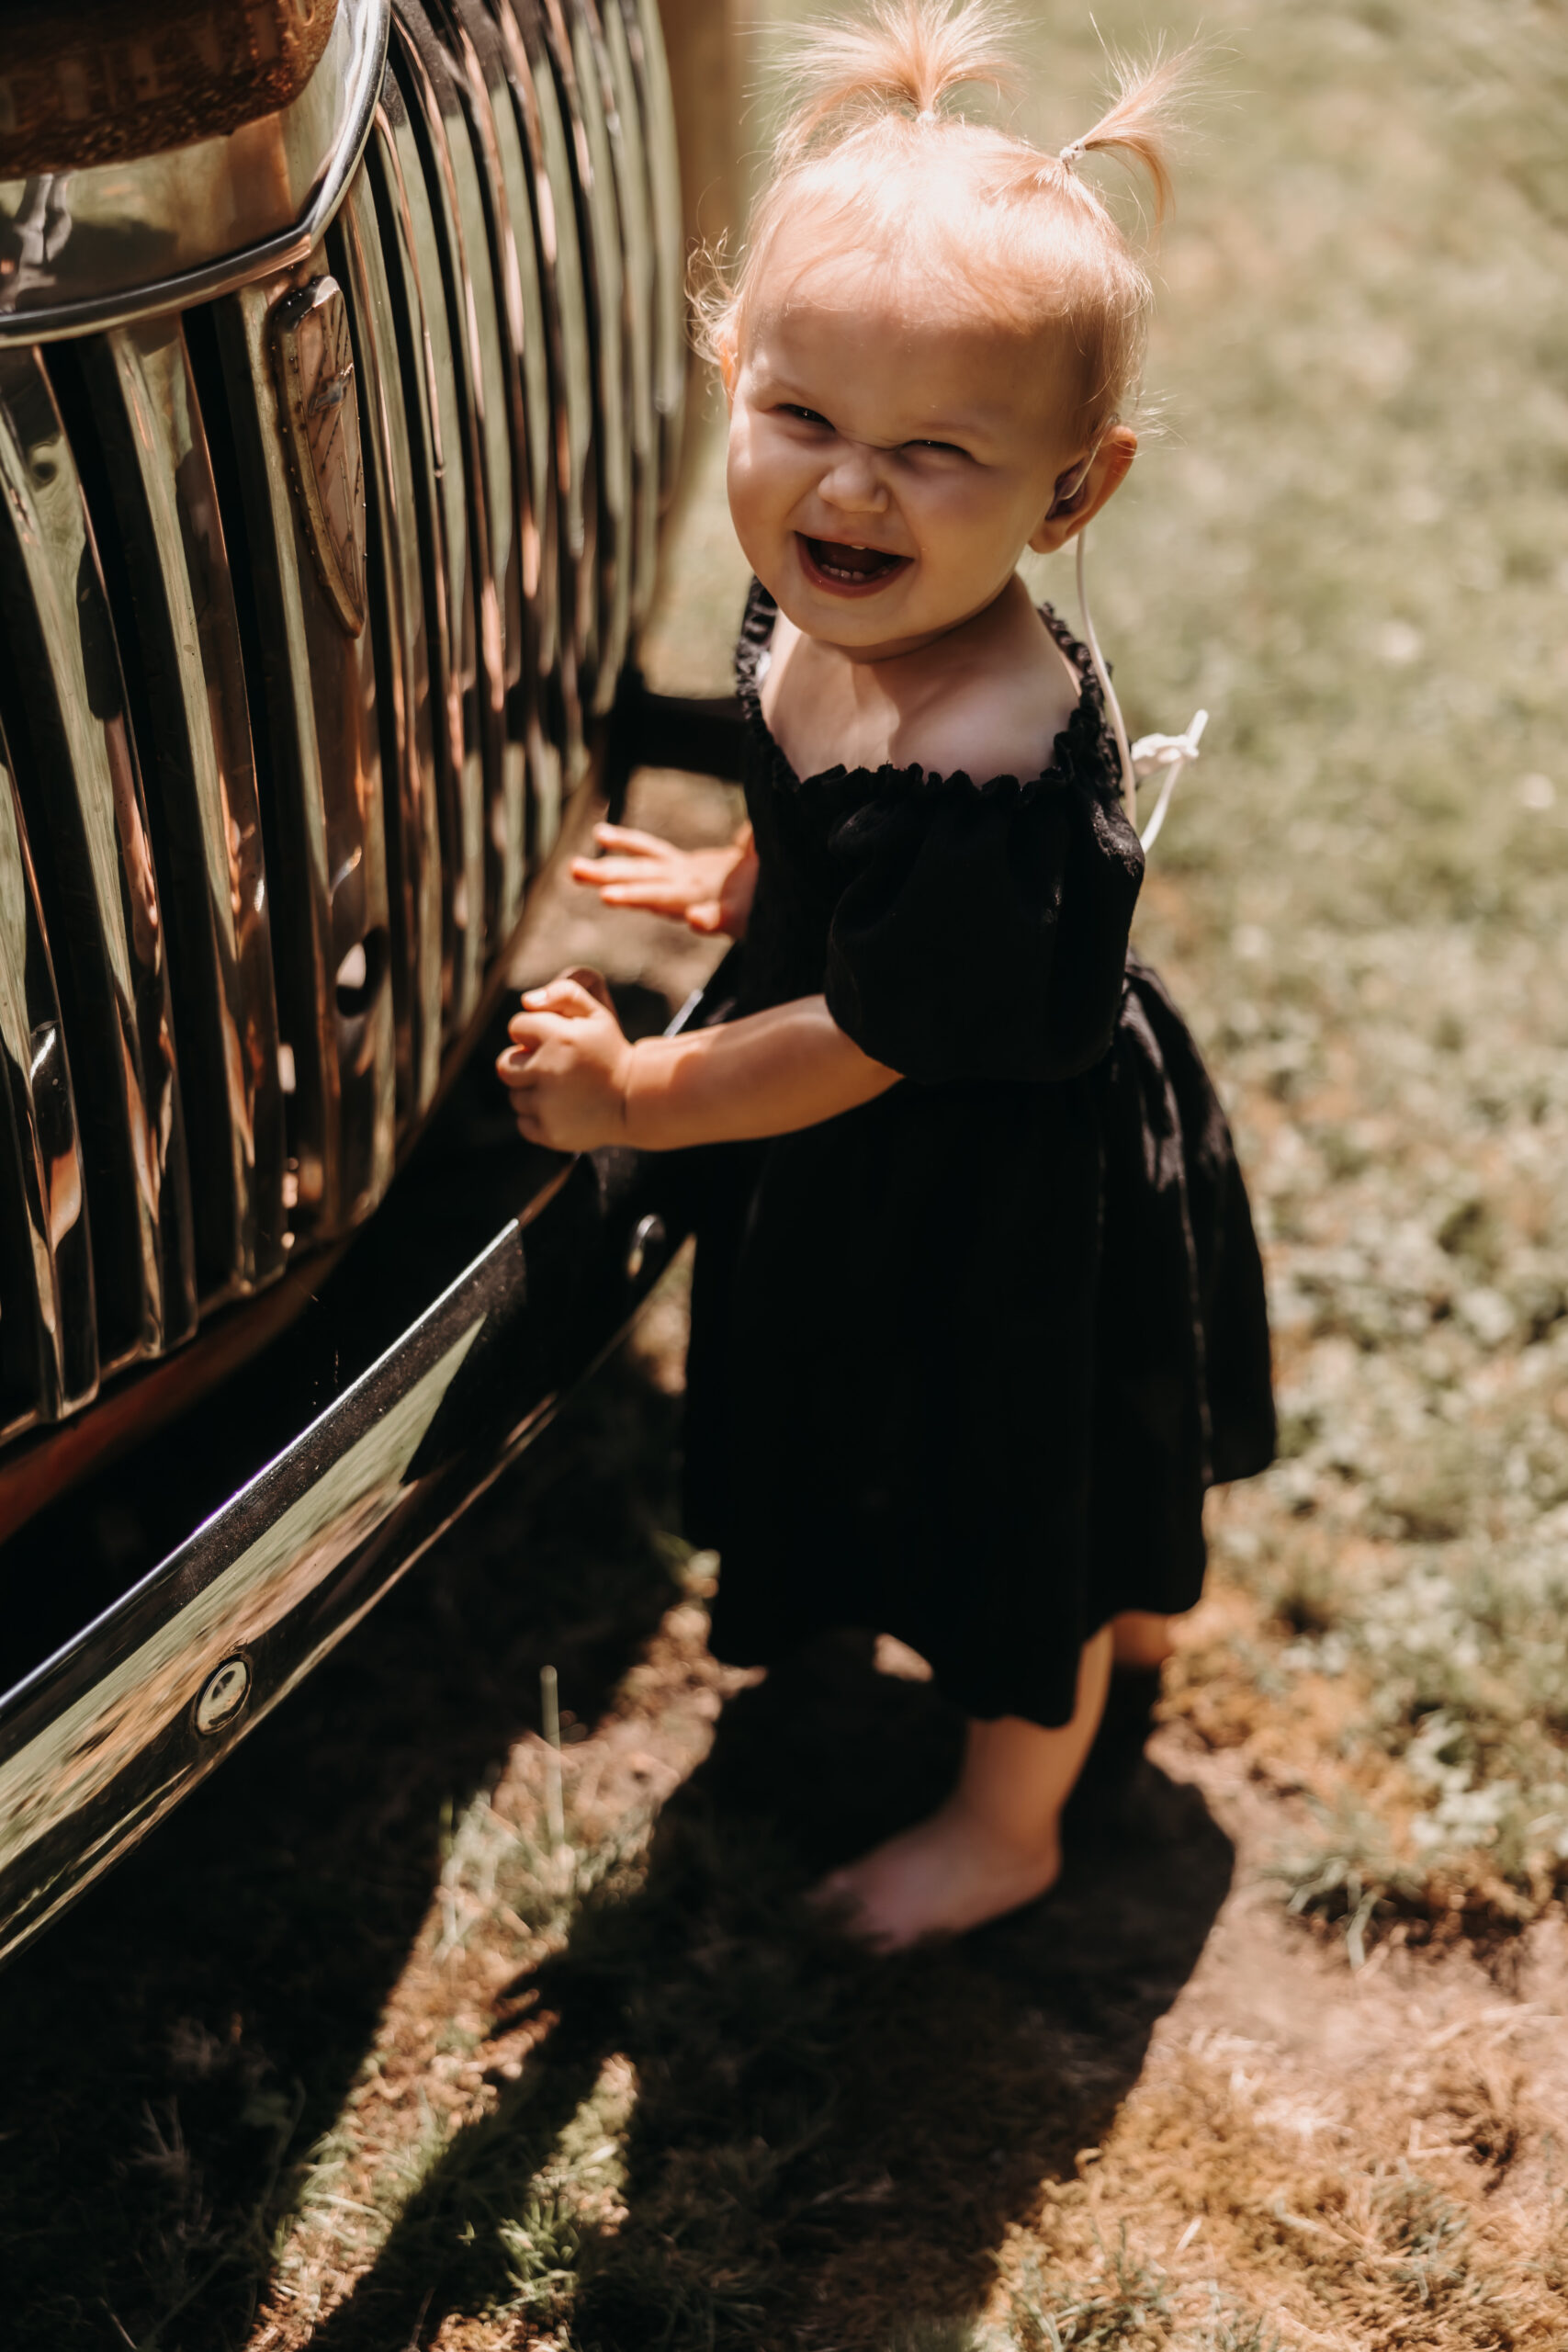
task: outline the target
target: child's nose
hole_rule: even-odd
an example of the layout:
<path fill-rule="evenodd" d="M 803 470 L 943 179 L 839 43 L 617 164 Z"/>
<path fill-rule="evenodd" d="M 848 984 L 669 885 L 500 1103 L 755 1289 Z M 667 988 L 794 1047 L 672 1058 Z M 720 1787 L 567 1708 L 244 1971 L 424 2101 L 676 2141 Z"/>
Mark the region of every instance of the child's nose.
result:
<path fill-rule="evenodd" d="M 888 503 L 887 488 L 871 452 L 861 447 L 845 449 L 834 461 L 821 480 L 818 490 L 825 502 L 850 511 L 880 513 L 886 510 Z"/>

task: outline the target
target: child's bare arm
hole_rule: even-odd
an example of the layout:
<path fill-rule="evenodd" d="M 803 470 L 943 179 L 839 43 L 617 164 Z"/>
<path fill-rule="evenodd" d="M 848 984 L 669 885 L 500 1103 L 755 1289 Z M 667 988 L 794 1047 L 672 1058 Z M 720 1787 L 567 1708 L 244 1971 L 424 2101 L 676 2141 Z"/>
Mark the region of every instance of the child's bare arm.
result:
<path fill-rule="evenodd" d="M 648 910 L 685 922 L 697 933 L 743 938 L 756 886 L 758 869 L 750 825 L 744 826 L 732 843 L 712 849 L 682 850 L 659 837 L 634 829 L 603 823 L 595 827 L 595 838 L 607 855 L 574 858 L 570 869 L 573 880 L 598 889 L 604 905 Z"/>
<path fill-rule="evenodd" d="M 868 1058 L 834 1023 L 822 996 L 803 999 L 713 1029 L 630 1043 L 603 1000 L 576 978 L 567 975 L 528 995 L 508 1027 L 513 1045 L 496 1063 L 525 1138 L 561 1150 L 583 1150 L 615 1142 L 652 1150 L 778 1135 L 818 1123 L 879 1095 L 898 1081 L 898 1073 Z"/>

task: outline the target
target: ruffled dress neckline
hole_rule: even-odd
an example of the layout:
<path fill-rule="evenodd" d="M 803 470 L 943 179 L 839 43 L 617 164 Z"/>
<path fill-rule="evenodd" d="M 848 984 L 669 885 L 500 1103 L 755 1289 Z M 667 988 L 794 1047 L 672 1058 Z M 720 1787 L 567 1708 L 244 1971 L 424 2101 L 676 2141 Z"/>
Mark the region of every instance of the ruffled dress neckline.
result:
<path fill-rule="evenodd" d="M 748 597 L 735 658 L 736 688 L 751 734 L 761 750 L 774 786 L 788 791 L 837 791 L 850 786 L 863 793 L 868 781 L 876 793 L 962 794 L 1026 802 L 1043 790 L 1072 779 L 1091 785 L 1103 797 L 1119 797 L 1120 778 L 1101 692 L 1086 648 L 1072 635 L 1048 603 L 1036 606 L 1039 616 L 1081 681 L 1079 697 L 1065 727 L 1054 738 L 1049 760 L 1038 774 L 1023 778 L 1006 773 L 977 782 L 962 768 L 942 775 L 916 764 L 851 768 L 841 763 L 802 778 L 796 774 L 762 716 L 761 695 L 778 607 L 770 592 L 754 578 Z"/>

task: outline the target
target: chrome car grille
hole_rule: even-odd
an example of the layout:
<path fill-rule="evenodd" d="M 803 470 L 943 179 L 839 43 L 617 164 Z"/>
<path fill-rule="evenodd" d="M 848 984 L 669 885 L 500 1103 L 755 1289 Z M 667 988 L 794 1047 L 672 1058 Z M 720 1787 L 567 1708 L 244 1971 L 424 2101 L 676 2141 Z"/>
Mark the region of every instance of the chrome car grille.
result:
<path fill-rule="evenodd" d="M 338 1238 L 375 1207 L 481 1011 L 646 612 L 682 423 L 683 253 L 671 104 L 655 0 L 398 0 L 365 150 L 307 259 L 132 322 L 0 345 L 0 1434 L 7 1438 L 77 1411 L 109 1374 L 174 1349 L 215 1308 L 273 1283 L 299 1255 Z M 0 231 L 26 222 L 36 244 L 66 199 L 42 181 Z"/>

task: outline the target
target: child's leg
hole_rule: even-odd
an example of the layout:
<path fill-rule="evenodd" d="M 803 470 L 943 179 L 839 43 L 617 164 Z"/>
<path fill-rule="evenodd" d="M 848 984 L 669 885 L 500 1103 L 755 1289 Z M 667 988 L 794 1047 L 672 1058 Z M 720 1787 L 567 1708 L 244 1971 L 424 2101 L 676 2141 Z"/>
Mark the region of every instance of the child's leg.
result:
<path fill-rule="evenodd" d="M 1113 1639 L 1109 1625 L 1085 1646 L 1080 1662 L 1075 1714 L 1066 1725 L 1052 1730 L 1013 1716 L 969 1723 L 964 1763 L 955 1792 L 933 1815 L 823 1881 L 818 1898 L 847 1910 L 853 1931 L 883 1950 L 896 1950 L 931 1934 L 962 1932 L 1043 1894 L 1059 1874 L 1061 1812 L 1084 1761 L 1104 1703 Z"/>

